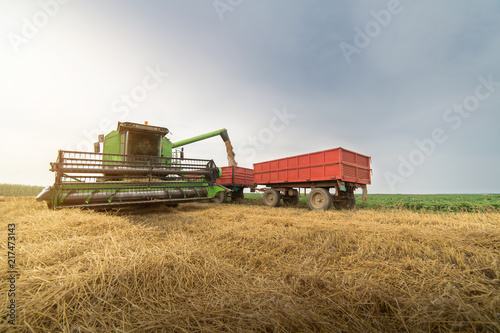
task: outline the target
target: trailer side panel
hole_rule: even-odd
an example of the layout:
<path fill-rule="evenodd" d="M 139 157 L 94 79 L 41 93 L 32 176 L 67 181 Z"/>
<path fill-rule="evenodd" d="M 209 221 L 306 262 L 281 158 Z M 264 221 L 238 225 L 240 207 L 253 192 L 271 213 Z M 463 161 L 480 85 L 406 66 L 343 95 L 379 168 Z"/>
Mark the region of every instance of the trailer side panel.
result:
<path fill-rule="evenodd" d="M 254 164 L 254 180 L 255 184 L 278 184 L 327 181 L 338 180 L 365 185 L 371 184 L 371 180 L 370 157 L 340 147 L 333 149 L 268 161 Z"/>

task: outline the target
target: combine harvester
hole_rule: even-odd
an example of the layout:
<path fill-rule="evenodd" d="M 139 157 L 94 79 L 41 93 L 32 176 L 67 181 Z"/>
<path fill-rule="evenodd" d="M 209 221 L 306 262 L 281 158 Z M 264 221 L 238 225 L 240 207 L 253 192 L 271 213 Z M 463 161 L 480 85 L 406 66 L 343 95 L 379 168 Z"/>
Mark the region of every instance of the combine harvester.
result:
<path fill-rule="evenodd" d="M 170 132 L 167 128 L 127 122 L 119 122 L 117 130 L 100 136 L 93 153 L 60 150 L 56 162 L 51 164 L 51 171 L 55 172 L 55 184 L 44 189 L 37 197 L 37 201 L 46 201 L 49 208 L 83 207 L 94 208 L 108 208 L 140 204 L 163 203 L 170 205 L 186 202 L 209 200 L 229 191 L 224 187 L 215 183 L 220 176 L 220 171 L 212 160 L 190 159 L 184 158 L 183 149 L 175 149 L 185 145 L 220 135 L 225 142 L 230 166 L 236 164 L 226 128 L 174 143 L 165 137 Z M 103 143 L 103 153 L 100 153 L 100 143 Z"/>

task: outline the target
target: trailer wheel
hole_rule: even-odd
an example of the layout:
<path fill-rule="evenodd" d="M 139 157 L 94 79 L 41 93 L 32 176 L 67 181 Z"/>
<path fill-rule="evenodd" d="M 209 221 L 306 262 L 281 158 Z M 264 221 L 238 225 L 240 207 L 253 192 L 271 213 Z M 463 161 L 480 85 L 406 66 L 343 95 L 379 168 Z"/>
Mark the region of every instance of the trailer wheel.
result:
<path fill-rule="evenodd" d="M 313 210 L 327 210 L 331 208 L 332 204 L 332 197 L 331 195 L 326 189 L 322 188 L 315 188 L 309 193 L 308 202 L 309 207 Z"/>
<path fill-rule="evenodd" d="M 216 203 L 226 203 L 227 201 L 227 196 L 228 198 L 227 192 L 223 191 L 219 191 L 215 196 L 213 200 Z"/>
<path fill-rule="evenodd" d="M 355 198 L 352 198 L 348 200 L 346 209 L 353 209 L 355 206 L 356 202 Z"/>
<path fill-rule="evenodd" d="M 231 202 L 236 203 L 238 203 L 244 200 L 244 196 L 243 189 L 238 189 L 237 191 L 233 191 L 231 194 Z"/>
<path fill-rule="evenodd" d="M 345 198 L 338 201 L 334 201 L 333 204 L 334 208 L 338 210 L 345 209 L 353 209 L 356 203 L 355 198 Z"/>
<path fill-rule="evenodd" d="M 299 196 L 297 195 L 293 196 L 289 196 L 283 197 L 283 201 L 285 205 L 290 206 L 294 206 L 298 204 L 299 202 Z"/>
<path fill-rule="evenodd" d="M 264 192 L 263 199 L 266 206 L 274 207 L 278 207 L 280 204 L 281 198 L 281 194 L 280 192 L 273 189 L 269 189 Z"/>

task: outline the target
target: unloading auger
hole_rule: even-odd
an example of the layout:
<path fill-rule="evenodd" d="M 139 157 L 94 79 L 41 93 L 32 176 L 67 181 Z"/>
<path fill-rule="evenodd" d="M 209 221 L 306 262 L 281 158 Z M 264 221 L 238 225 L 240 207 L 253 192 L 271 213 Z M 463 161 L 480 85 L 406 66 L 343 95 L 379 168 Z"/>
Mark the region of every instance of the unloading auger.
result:
<path fill-rule="evenodd" d="M 183 149 L 175 149 L 185 145 L 220 135 L 225 143 L 230 163 L 234 163 L 234 156 L 226 129 L 218 130 L 174 143 L 165 137 L 169 132 L 168 128 L 128 122 L 119 122 L 116 130 L 106 135 L 100 135 L 93 153 L 60 150 L 56 162 L 51 163 L 51 171 L 55 172 L 55 181 L 53 185 L 45 188 L 37 197 L 37 201 L 46 201 L 49 208 L 85 207 L 94 208 L 118 207 L 127 205 L 158 203 L 174 204 L 213 199 L 219 192 L 228 191 L 225 187 L 216 184 L 216 179 L 220 177 L 220 170 L 212 160 L 192 159 L 184 158 Z M 103 143 L 103 153 L 100 153 L 100 143 Z"/>

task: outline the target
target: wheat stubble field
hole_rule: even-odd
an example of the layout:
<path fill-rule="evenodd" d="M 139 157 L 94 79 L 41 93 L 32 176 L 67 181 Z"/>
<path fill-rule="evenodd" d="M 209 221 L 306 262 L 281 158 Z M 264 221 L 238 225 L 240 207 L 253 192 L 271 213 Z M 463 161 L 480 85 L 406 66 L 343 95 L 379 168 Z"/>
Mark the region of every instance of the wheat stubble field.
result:
<path fill-rule="evenodd" d="M 428 213 L 397 209 L 358 209 L 351 211 L 313 211 L 295 208 L 269 208 L 265 206 L 203 203 L 182 205 L 177 208 L 157 207 L 108 212 L 98 212 L 76 209 L 51 211 L 32 197 L 7 197 L 0 200 L 0 242 L 4 251 L 7 241 L 7 224 L 16 223 L 17 305 L 16 331 L 25 332 L 391 332 L 500 332 L 500 214 L 496 212 L 461 213 Z M 0 313 L 3 319 L 7 313 L 6 280 L 2 278 Z M 15 329 L 3 321 L 0 329 Z M 3 260 L 1 271 L 5 277 L 7 269 Z"/>

